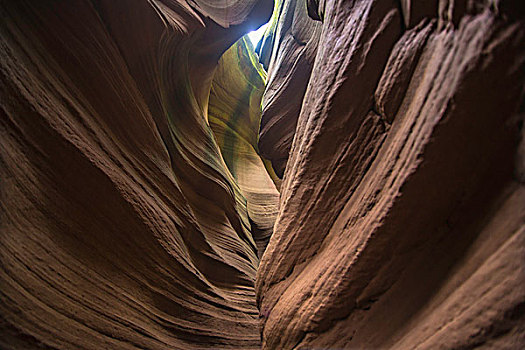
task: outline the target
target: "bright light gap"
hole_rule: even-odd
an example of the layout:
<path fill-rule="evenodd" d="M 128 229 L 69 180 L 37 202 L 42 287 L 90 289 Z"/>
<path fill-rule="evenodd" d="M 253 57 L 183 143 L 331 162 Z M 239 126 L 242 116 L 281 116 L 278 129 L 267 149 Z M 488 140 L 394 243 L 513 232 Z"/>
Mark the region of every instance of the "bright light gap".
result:
<path fill-rule="evenodd" d="M 267 27 L 268 27 L 269 23 L 265 23 L 267 24 L 262 25 L 259 29 L 252 31 L 248 33 L 248 37 L 252 43 L 254 48 L 255 47 L 256 47 L 258 43 L 262 38 Z"/>

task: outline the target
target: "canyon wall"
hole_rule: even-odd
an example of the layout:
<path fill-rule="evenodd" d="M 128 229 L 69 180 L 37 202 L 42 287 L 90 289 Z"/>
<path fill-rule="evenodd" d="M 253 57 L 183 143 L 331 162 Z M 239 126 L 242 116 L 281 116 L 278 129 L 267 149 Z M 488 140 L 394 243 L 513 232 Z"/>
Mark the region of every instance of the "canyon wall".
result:
<path fill-rule="evenodd" d="M 229 0 L 101 0 L 39 1 L 19 0 L 1 2 L 0 123 L 0 349 L 117 349 L 465 349 L 474 347 L 516 349 L 525 347 L 525 152 L 523 133 L 525 70 L 525 8 L 520 0 L 282 0 Z M 242 36 L 270 18 L 270 26 L 256 49 Z"/>
<path fill-rule="evenodd" d="M 205 348 L 260 349 L 260 338 L 254 288 L 259 249 L 264 249 L 277 207 L 277 191 L 255 150 L 263 76 L 256 80 L 254 63 L 241 62 L 255 85 L 250 89 L 213 79 L 216 70 L 236 73 L 238 54 L 231 53 L 218 62 L 223 53 L 245 33 L 270 18 L 273 1 L 229 1 L 227 7 L 215 7 L 215 1 L 17 1 L 2 1 L 0 156 L 1 201 L 0 212 L 0 349 L 60 348 L 65 349 L 181 349 Z M 217 110 L 233 111 L 239 105 L 237 112 L 251 122 L 244 126 L 225 126 L 228 136 L 214 135 L 208 120 L 220 121 Z M 234 138 L 236 130 L 250 126 L 254 124 L 251 139 Z M 219 149 L 226 144 L 245 153 L 229 163 L 230 148 Z M 252 175 L 268 181 L 251 187 L 243 180 Z M 232 99 L 217 102 L 218 88 L 227 89 Z M 251 233 L 253 225 L 259 230 L 255 240 Z M 260 204 L 262 200 L 274 205 L 268 209 Z M 246 52 L 246 42 L 235 47 Z"/>
<path fill-rule="evenodd" d="M 524 112 L 518 113 L 523 94 L 525 67 L 525 9 L 521 1 L 410 1 L 366 0 L 361 1 L 311 0 L 305 9 L 302 1 L 285 1 L 260 50 L 262 62 L 268 65 L 270 79 L 264 95 L 260 142 L 264 142 L 265 155 L 285 170 L 280 192 L 280 207 L 273 234 L 257 274 L 257 293 L 264 349 L 415 349 L 523 348 L 525 344 L 525 193 L 523 171 L 523 143 L 519 144 Z M 310 26 L 312 35 L 300 40 L 303 26 Z M 288 88 L 295 77 L 300 87 Z"/>

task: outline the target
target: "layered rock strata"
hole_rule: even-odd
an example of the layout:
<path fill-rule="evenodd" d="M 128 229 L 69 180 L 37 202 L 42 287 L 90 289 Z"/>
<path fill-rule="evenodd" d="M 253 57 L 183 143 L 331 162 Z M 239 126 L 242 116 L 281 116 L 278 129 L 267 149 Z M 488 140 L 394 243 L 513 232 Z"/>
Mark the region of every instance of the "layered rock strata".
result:
<path fill-rule="evenodd" d="M 270 160 L 277 175 L 281 178 L 287 163 L 301 105 L 312 69 L 314 58 L 317 50 L 318 40 L 321 28 L 320 23 L 310 18 L 307 11 L 306 1 L 278 1 L 269 27 L 257 50 L 260 56 L 261 63 L 268 69 L 269 75 L 262 105 L 262 117 L 261 121 L 258 146 L 262 155 Z M 286 67 L 286 69 L 279 69 L 279 67 Z"/>
<path fill-rule="evenodd" d="M 525 9 L 519 0 L 351 0 L 215 1 L 208 0 L 52 1 L 2 1 L 0 65 L 0 349 L 116 349 L 416 349 L 525 348 L 525 147 L 523 126 L 525 73 Z M 260 65 L 250 43 L 240 37 L 269 18 L 274 7 L 271 24 L 258 48 Z"/>
<path fill-rule="evenodd" d="M 258 258 L 251 225 L 258 225 L 267 237 L 268 221 L 256 198 L 276 194 L 272 181 L 252 189 L 239 179 L 257 174 L 258 166 L 242 162 L 261 162 L 253 153 L 238 159 L 234 175 L 227 166 L 207 119 L 210 90 L 219 58 L 241 35 L 271 17 L 272 1 L 231 1 L 219 8 L 214 1 L 6 1 L 2 2 L 0 156 L 1 201 L 0 212 L 0 347 L 7 349 L 59 348 L 64 349 L 127 349 L 260 348 L 260 339 L 254 287 Z M 235 103 L 257 105 L 260 101 L 237 95 Z M 261 112 L 245 117 L 257 124 Z"/>
<path fill-rule="evenodd" d="M 238 185 L 241 198 L 245 203 L 250 224 L 250 231 L 257 246 L 259 257 L 263 253 L 273 231 L 273 226 L 278 209 L 279 195 L 277 188 L 281 182 L 275 173 L 270 163 L 259 155 L 258 146 L 258 132 L 261 119 L 261 101 L 265 86 L 266 74 L 263 68 L 259 64 L 251 43 L 247 38 L 243 37 L 222 56 L 213 79 L 210 97 L 208 116 L 209 123 L 219 146 L 224 160 L 233 177 L 233 184 Z"/>
<path fill-rule="evenodd" d="M 525 12 L 520 1 L 381 1 L 373 0 L 351 1 L 308 1 L 308 12 L 321 26 L 310 76 L 303 78 L 305 95 L 282 91 L 272 103 L 301 105 L 298 115 L 263 114 L 276 125 L 298 123 L 285 137 L 292 142 L 281 188 L 280 208 L 273 234 L 257 273 L 257 293 L 262 322 L 263 349 L 407 349 L 522 348 L 525 344 L 525 270 L 525 191 L 522 173 L 523 156 L 519 144 L 524 115 L 517 112 L 523 97 L 525 65 Z M 275 58 L 269 62 L 269 76 L 289 77 L 299 69 L 292 64 Z M 272 50 L 284 58 L 296 55 L 295 48 L 274 40 Z M 275 98 L 274 89 L 286 86 L 287 80 L 270 80 L 264 99 Z M 283 131 L 269 121 L 261 130 L 261 138 Z M 278 154 L 281 146 L 278 142 L 267 154 Z M 275 31 L 286 30 L 286 24 L 279 23 Z"/>

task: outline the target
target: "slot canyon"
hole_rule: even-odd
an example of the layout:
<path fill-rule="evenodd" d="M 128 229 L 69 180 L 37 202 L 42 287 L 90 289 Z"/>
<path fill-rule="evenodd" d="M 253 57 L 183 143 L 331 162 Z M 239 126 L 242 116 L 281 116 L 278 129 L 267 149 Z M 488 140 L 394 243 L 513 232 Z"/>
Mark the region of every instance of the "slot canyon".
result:
<path fill-rule="evenodd" d="M 0 221 L 0 349 L 518 349 L 525 349 L 525 12 L 524 0 L 1 0 Z M 261 40 L 252 43 L 247 34 L 268 23 Z"/>

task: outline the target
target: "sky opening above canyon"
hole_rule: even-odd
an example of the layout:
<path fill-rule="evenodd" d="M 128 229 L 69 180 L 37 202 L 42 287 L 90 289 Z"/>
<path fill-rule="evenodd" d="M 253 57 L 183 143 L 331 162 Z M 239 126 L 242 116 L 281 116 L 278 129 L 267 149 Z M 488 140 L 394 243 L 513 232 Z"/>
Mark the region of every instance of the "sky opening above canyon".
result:
<path fill-rule="evenodd" d="M 269 23 L 266 23 L 260 27 L 256 30 L 252 31 L 248 33 L 248 37 L 252 43 L 254 47 L 256 47 L 258 43 L 262 38 L 267 27 L 268 27 Z"/>

